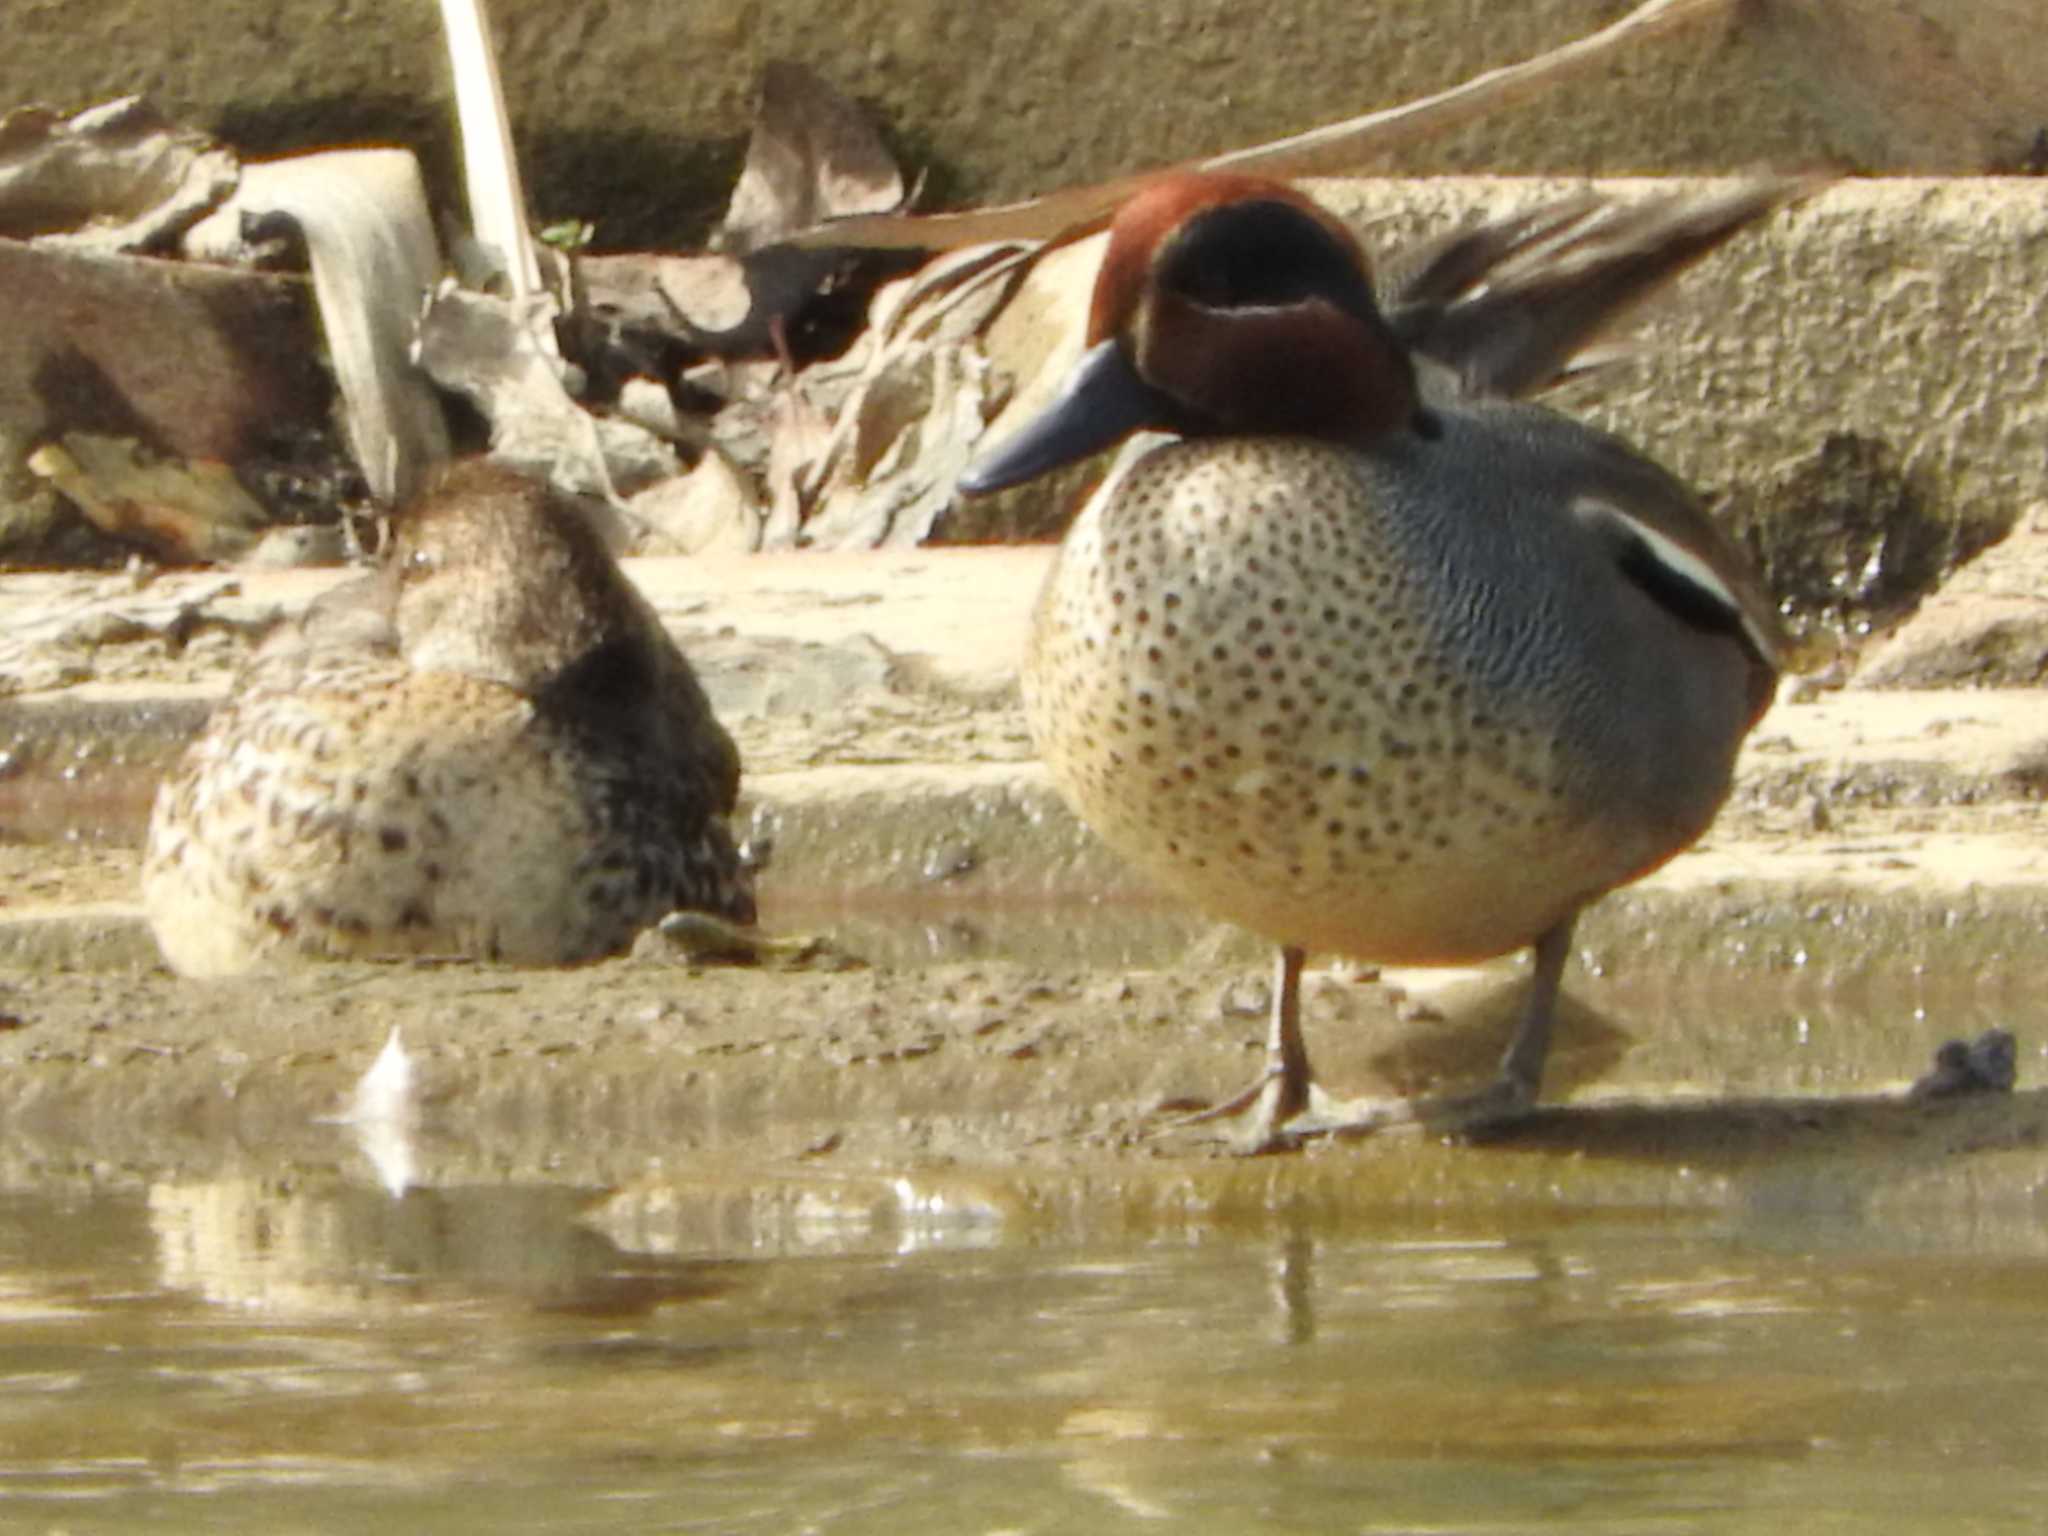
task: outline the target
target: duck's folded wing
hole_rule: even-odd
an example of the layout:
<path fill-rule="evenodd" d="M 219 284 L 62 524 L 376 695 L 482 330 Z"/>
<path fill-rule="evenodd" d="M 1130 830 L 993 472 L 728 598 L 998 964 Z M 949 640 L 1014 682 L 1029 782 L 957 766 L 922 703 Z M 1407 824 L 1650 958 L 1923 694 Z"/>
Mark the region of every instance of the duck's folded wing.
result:
<path fill-rule="evenodd" d="M 1587 430 L 1575 441 L 1575 472 L 1565 486 L 1565 503 L 1574 522 L 1612 557 L 1620 574 L 1673 616 L 1692 627 L 1728 635 L 1748 653 L 1752 664 L 1752 710 L 1760 716 L 1773 692 L 1784 647 L 1783 632 L 1768 594 L 1755 578 L 1749 564 L 1688 489 L 1660 467 L 1634 453 L 1616 439 Z"/>

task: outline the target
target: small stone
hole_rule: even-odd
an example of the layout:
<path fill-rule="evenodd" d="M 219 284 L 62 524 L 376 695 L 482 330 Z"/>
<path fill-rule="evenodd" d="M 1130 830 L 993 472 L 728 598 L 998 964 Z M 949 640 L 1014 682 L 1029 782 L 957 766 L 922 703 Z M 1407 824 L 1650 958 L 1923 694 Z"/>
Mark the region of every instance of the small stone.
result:
<path fill-rule="evenodd" d="M 922 879 L 934 883 L 955 880 L 968 874 L 978 867 L 980 860 L 978 849 L 971 843 L 959 838 L 944 838 L 928 850 L 921 866 Z"/>
<path fill-rule="evenodd" d="M 2015 1037 L 2008 1030 L 1993 1028 L 1969 1043 L 1956 1038 L 1943 1043 L 1936 1051 L 1933 1067 L 1913 1084 L 1907 1093 L 1910 1100 L 1921 1101 L 2011 1093 L 2017 1080 L 2017 1050 Z"/>
<path fill-rule="evenodd" d="M 1265 1017 L 1271 1009 L 1272 997 L 1270 983 L 1262 978 L 1238 978 L 1226 984 L 1218 1000 L 1218 1011 L 1224 1017 Z"/>

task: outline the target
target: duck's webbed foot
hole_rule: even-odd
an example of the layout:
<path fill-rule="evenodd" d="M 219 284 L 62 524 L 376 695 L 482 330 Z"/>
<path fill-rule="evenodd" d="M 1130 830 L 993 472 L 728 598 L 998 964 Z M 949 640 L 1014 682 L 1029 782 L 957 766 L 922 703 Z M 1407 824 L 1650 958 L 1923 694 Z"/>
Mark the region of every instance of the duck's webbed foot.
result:
<path fill-rule="evenodd" d="M 1277 1129 L 1276 1146 L 1292 1146 L 1316 1137 L 1364 1136 L 1395 1128 L 1412 1128 L 1447 1140 L 1478 1141 L 1507 1132 L 1535 1107 L 1535 1088 L 1503 1071 L 1487 1084 L 1471 1091 L 1417 1098 L 1362 1098 L 1339 1101 L 1314 1088 L 1309 1107 Z"/>

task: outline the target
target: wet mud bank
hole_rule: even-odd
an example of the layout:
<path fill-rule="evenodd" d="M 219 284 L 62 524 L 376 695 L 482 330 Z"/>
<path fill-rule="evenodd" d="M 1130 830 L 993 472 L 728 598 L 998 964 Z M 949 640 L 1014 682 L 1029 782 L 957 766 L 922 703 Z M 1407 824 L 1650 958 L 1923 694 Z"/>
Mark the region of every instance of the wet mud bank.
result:
<path fill-rule="evenodd" d="M 306 1177 L 367 1177 L 360 1136 L 332 1118 L 394 1027 L 414 1057 L 423 1106 L 406 1144 L 421 1183 L 538 1181 L 617 1191 L 611 1219 L 713 1225 L 776 1243 L 812 1219 L 896 1228 L 936 1218 L 1063 1226 L 1219 1219 L 1233 1212 L 1486 1203 L 1711 1204 L 1794 1197 L 2017 1213 L 2046 1176 L 2039 997 L 2048 967 L 2048 826 L 2038 794 L 2044 702 L 2034 690 L 1823 692 L 1777 706 L 1743 763 L 1732 803 L 1704 845 L 1588 913 L 1544 1113 L 1514 1138 L 1478 1149 L 1403 1134 L 1252 1161 L 1231 1156 L 1226 1134 L 1169 1131 L 1170 1107 L 1225 1097 L 1258 1070 L 1267 959 L 1248 937 L 1152 901 L 1066 811 L 1034 762 L 1014 692 L 1015 650 L 1046 553 L 1027 549 L 847 560 L 642 563 L 634 572 L 694 659 L 749 763 L 742 817 L 771 928 L 827 940 L 807 958 L 725 966 L 649 940 L 634 957 L 546 973 L 449 964 L 323 966 L 234 983 L 189 983 L 163 970 L 133 900 L 139 841 L 155 779 L 218 694 L 262 617 L 306 601 L 321 581 L 249 579 L 175 650 L 148 636 L 76 649 L 71 680 L 0 701 L 0 1046 L 5 1186 L 297 1168 Z M 1485 1073 L 1510 1028 L 1518 964 L 1469 975 L 1318 973 L 1307 1021 L 1319 1062 L 1342 1091 L 1414 1092 Z M 1940 1043 L 1993 1028 L 2020 1037 L 2019 1093 L 1947 1106 L 1904 1101 Z"/>
<path fill-rule="evenodd" d="M 1636 963 L 1574 980 L 1545 1112 L 1512 1137 L 1484 1146 L 1450 1146 L 1407 1133 L 1261 1160 L 1235 1157 L 1223 1131 L 1173 1129 L 1173 1111 L 1241 1088 L 1260 1066 L 1262 966 L 1193 956 L 1163 969 L 1085 969 L 1000 960 L 783 971 L 628 958 L 574 971 L 514 973 L 465 965 L 337 966 L 203 988 L 148 969 L 0 974 L 0 1068 L 8 1087 L 0 1183 L 13 1188 L 249 1176 L 369 1181 L 384 1176 L 388 1129 L 339 1123 L 351 1089 L 395 1028 L 415 1062 L 420 1112 L 397 1132 L 408 1184 L 551 1183 L 612 1192 L 642 1222 L 738 1224 L 763 1242 L 793 1242 L 801 1222 L 959 1223 L 1086 1233 L 1252 1216 L 1487 1207 L 1639 1206 L 1705 1208 L 1815 1199 L 1840 1212 L 1924 1202 L 1943 1219 L 2020 1219 L 2047 1177 L 2048 1102 L 2026 1016 L 2039 974 L 1940 975 L 1882 960 L 1831 976 Z M 1308 1027 L 1330 1080 L 1348 1091 L 1416 1092 L 1484 1074 L 1508 1033 L 1518 988 L 1505 970 L 1425 991 L 1413 977 L 1316 976 L 1308 992 Z M 1941 1039 L 2005 1025 L 2022 1031 L 2021 1091 L 2005 1097 L 1926 1105 L 1904 1094 Z"/>

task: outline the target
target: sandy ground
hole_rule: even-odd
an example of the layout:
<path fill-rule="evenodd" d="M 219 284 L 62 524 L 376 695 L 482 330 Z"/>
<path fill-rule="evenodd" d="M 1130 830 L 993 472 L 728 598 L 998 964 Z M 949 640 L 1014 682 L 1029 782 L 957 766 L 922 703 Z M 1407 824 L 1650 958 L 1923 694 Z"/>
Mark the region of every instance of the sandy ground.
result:
<path fill-rule="evenodd" d="M 262 1152 L 330 1162 L 359 1155 L 329 1116 L 395 1025 L 415 1053 L 428 1106 L 415 1155 L 439 1178 L 535 1175 L 625 1186 L 655 1170 L 745 1168 L 756 1181 L 871 1180 L 894 1168 L 965 1181 L 1004 1208 L 1147 1212 L 1220 1202 L 1586 1199 L 1680 1201 L 1740 1199 L 1790 1167 L 1855 1168 L 1866 1196 L 1979 1178 L 1986 1157 L 2035 1165 L 2048 1128 L 2034 1000 L 2048 965 L 2048 827 L 2036 789 L 2048 713 L 2038 692 L 1834 692 L 1781 703 L 1751 744 L 1731 808 L 1704 845 L 1588 918 L 1548 1097 L 1560 1106 L 1498 1150 L 1447 1149 L 1413 1135 L 1246 1163 L 1214 1135 L 1163 1131 L 1173 1109 L 1231 1092 L 1258 1068 L 1265 960 L 1244 937 L 1152 904 L 1064 812 L 1032 760 L 1011 678 L 1043 550 L 638 564 L 634 572 L 684 639 L 749 761 L 747 827 L 769 854 L 764 881 L 770 926 L 828 935 L 823 953 L 744 968 L 704 964 L 663 948 L 572 972 L 518 973 L 460 964 L 326 967 L 251 982 L 197 985 L 162 971 L 132 906 L 138 836 L 153 779 L 268 613 L 300 605 L 330 577 L 264 575 L 206 600 L 197 637 L 175 656 L 149 628 L 91 619 L 134 599 L 104 578 L 16 578 L 0 588 L 17 674 L 67 682 L 0 705 L 0 903 L 0 1058 L 10 1130 L 0 1180 L 46 1179 L 67 1169 L 214 1170 Z M 1517 993 L 1512 962 L 1475 977 L 1328 973 L 1311 987 L 1308 1028 L 1324 1072 L 1345 1091 L 1415 1091 L 1483 1073 L 1505 1034 Z M 1899 1098 L 1940 1041 L 2000 1025 L 2022 1036 L 2020 1094 L 1932 1109 Z M 159 609 L 222 585 L 196 576 L 145 589 Z M 80 644 L 81 613 L 103 636 Z"/>

